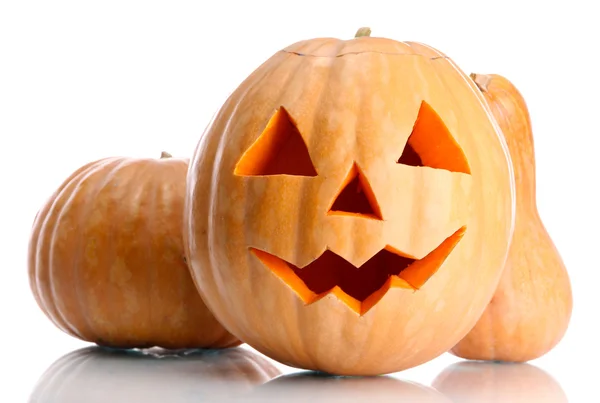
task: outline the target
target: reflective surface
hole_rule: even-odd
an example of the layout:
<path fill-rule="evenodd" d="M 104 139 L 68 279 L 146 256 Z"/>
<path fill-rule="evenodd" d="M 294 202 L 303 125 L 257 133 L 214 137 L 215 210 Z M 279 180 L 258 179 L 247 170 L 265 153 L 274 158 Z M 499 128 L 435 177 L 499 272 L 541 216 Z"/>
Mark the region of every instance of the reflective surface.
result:
<path fill-rule="evenodd" d="M 240 348 L 223 350 L 193 351 L 176 353 L 153 350 L 144 352 L 111 350 L 94 347 L 74 351 L 60 358 L 42 375 L 30 397 L 30 402 L 59 403 L 133 403 L 138 402 L 151 403 L 155 402 L 170 403 L 216 401 L 224 401 L 242 396 L 247 393 L 255 386 L 265 382 L 280 374 L 279 370 L 269 361 L 256 353 Z"/>
<path fill-rule="evenodd" d="M 448 398 L 429 387 L 389 376 L 365 377 L 338 377 L 312 372 L 302 372 L 279 377 L 256 388 L 248 399 L 254 401 L 319 402 L 341 401 L 346 402 L 378 402 L 382 401 L 442 403 L 451 402 Z"/>
<path fill-rule="evenodd" d="M 540 368 L 529 364 L 508 364 L 462 361 L 450 365 L 433 378 L 430 386 L 400 379 L 404 373 L 374 377 L 340 377 L 306 371 L 282 372 L 274 362 L 251 350 L 239 347 L 225 350 L 167 352 L 159 350 L 135 351 L 122 351 L 91 347 L 74 351 L 60 358 L 42 375 L 31 394 L 29 402 L 52 403 L 151 402 L 208 402 L 247 401 L 324 402 L 336 401 L 353 402 L 481 402 L 568 402 L 567 397 L 558 382 Z"/>
<path fill-rule="evenodd" d="M 538 367 L 528 364 L 511 364 L 480 362 L 459 362 L 448 367 L 437 376 L 432 383 L 435 388 L 449 397 L 454 401 L 463 403 L 488 402 L 504 402 L 517 403 L 546 402 L 559 403 L 568 402 L 567 397 L 558 382 L 547 373 Z"/>

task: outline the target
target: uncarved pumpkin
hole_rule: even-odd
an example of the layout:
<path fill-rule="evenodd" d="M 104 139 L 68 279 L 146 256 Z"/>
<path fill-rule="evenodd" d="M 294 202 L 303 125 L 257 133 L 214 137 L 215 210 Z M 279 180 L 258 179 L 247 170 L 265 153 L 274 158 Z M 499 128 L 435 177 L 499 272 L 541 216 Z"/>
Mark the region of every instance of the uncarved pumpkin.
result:
<path fill-rule="evenodd" d="M 525 100 L 513 83 L 503 76 L 473 74 L 473 79 L 478 84 L 503 132 L 511 154 L 516 180 L 516 219 L 514 233 L 506 264 L 498 289 L 481 319 L 470 333 L 451 350 L 459 357 L 481 360 L 493 360 L 522 362 L 540 357 L 555 347 L 563 337 L 568 327 L 572 311 L 572 293 L 569 276 L 562 259 L 538 213 L 536 202 L 535 159 L 533 135 L 529 112 Z"/>
<path fill-rule="evenodd" d="M 427 361 L 450 349 L 475 324 L 497 287 L 512 232 L 514 201 L 514 180 L 508 153 L 477 87 L 447 56 L 423 44 L 363 36 L 348 40 L 320 38 L 298 42 L 278 52 L 256 69 L 230 96 L 204 134 L 189 165 L 185 234 L 193 277 L 208 307 L 230 332 L 268 356 L 291 366 L 347 375 L 370 375 L 398 371 Z"/>
<path fill-rule="evenodd" d="M 162 159 L 127 158 L 115 157 L 89 163 L 74 172 L 47 201 L 38 214 L 33 225 L 29 248 L 29 273 L 31 289 L 39 306 L 55 325 L 72 336 L 101 345 L 126 348 L 159 346 L 168 348 L 225 347 L 240 343 L 215 320 L 201 299 L 188 272 L 182 240 L 182 221 L 188 160 L 173 158 L 164 153 Z"/>

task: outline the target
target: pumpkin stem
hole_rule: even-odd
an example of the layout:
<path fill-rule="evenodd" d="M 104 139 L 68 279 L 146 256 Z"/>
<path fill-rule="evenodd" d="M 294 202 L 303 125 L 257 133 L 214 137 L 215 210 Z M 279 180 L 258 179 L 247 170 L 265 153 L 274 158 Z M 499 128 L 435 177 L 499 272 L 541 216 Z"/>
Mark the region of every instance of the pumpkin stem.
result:
<path fill-rule="evenodd" d="M 355 38 L 362 37 L 369 37 L 371 33 L 371 29 L 368 27 L 362 27 L 358 29 L 355 35 Z"/>
<path fill-rule="evenodd" d="M 486 92 L 488 91 L 488 87 L 492 79 L 493 78 L 489 75 L 483 74 L 471 73 L 470 76 L 477 86 L 482 92 Z"/>
<path fill-rule="evenodd" d="M 162 150 L 160 158 L 163 159 L 168 158 L 172 158 L 172 155 L 170 153 L 163 151 Z"/>

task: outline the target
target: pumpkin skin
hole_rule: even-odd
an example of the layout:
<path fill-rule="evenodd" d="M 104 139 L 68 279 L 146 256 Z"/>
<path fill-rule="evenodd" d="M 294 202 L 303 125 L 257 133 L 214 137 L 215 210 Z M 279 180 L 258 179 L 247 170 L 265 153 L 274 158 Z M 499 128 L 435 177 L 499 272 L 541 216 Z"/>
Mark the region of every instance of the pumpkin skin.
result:
<path fill-rule="evenodd" d="M 347 40 L 320 38 L 298 42 L 274 54 L 253 72 L 231 95 L 204 132 L 190 163 L 184 227 L 191 272 L 208 307 L 231 333 L 266 355 L 289 366 L 343 375 L 373 375 L 393 372 L 419 365 L 449 350 L 471 329 L 491 298 L 499 280 L 512 231 L 514 204 L 514 179 L 507 149 L 477 87 L 448 57 L 426 45 L 365 36 Z"/>
<path fill-rule="evenodd" d="M 208 310 L 197 293 L 186 263 L 182 237 L 183 211 L 188 161 L 163 155 L 162 159 L 114 157 L 88 163 L 73 173 L 47 201 L 35 218 L 30 239 L 28 265 L 31 290 L 40 308 L 55 325 L 71 336 L 100 345 L 123 348 L 160 346 L 165 348 L 226 347 L 241 343 L 220 325 Z"/>
<path fill-rule="evenodd" d="M 242 347 L 217 350 L 187 350 L 183 353 L 167 354 L 163 352 L 113 351 L 97 347 L 90 347 L 71 352 L 60 358 L 47 369 L 38 381 L 30 397 L 30 402 L 81 402 L 92 403 L 169 402 L 228 401 L 245 396 L 258 386 L 279 375 L 280 371 L 266 358 Z"/>
<path fill-rule="evenodd" d="M 538 358 L 550 351 L 560 342 L 567 330 L 572 312 L 572 290 L 567 270 L 560 255 L 538 214 L 536 202 L 535 160 L 533 135 L 529 112 L 524 98 L 511 81 L 500 75 L 471 75 L 483 93 L 506 139 L 514 167 L 516 186 L 516 217 L 514 234 L 503 274 L 496 293 L 482 317 L 466 337 L 450 351 L 460 357 L 469 359 L 523 362 Z"/>

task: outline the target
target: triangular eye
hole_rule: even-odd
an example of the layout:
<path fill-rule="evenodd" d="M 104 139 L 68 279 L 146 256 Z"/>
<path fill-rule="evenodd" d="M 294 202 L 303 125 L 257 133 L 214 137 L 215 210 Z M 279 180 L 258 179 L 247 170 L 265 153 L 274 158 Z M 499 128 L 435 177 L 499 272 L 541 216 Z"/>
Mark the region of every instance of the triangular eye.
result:
<path fill-rule="evenodd" d="M 423 101 L 420 108 L 414 127 L 401 156 L 397 162 L 401 164 L 415 166 L 423 166 L 440 169 L 444 169 L 452 172 L 471 173 L 468 162 L 462 149 L 451 134 L 441 118 L 429 104 Z"/>
<path fill-rule="evenodd" d="M 343 183 L 340 191 L 337 195 L 329 211 L 329 215 L 353 215 L 382 220 L 382 214 L 370 184 L 358 165 L 354 162 L 353 166 L 347 175 Z"/>
<path fill-rule="evenodd" d="M 303 176 L 318 176 L 313 164 L 306 145 L 292 118 L 284 108 L 280 107 L 271 118 L 263 132 L 242 156 L 235 169 L 235 174 L 242 176 L 286 175 Z"/>

